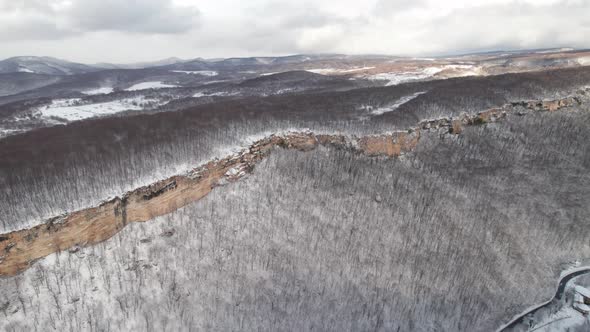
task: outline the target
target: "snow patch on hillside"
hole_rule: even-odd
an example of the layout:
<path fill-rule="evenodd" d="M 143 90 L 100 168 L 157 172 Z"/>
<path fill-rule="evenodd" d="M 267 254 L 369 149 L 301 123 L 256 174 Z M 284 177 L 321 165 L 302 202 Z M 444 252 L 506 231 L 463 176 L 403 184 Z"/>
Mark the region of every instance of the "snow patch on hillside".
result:
<path fill-rule="evenodd" d="M 558 49 L 553 49 L 538 51 L 534 53 L 541 54 L 545 54 L 556 53 L 572 51 L 575 50 L 572 48 L 556 48 Z"/>
<path fill-rule="evenodd" d="M 24 67 L 19 67 L 18 70 L 18 72 L 29 73 L 36 73 L 32 70 Z"/>
<path fill-rule="evenodd" d="M 373 69 L 376 67 L 354 67 L 356 68 L 342 69 L 332 68 L 310 69 L 306 69 L 306 71 L 318 74 L 326 75 L 331 74 L 341 74 L 350 73 L 367 70 Z"/>
<path fill-rule="evenodd" d="M 69 121 L 73 121 L 100 116 L 113 114 L 129 110 L 141 110 L 147 107 L 151 107 L 159 105 L 159 101 L 155 99 L 148 99 L 143 96 L 123 99 L 108 102 L 89 104 L 84 104 L 80 98 L 57 100 L 53 100 L 50 105 L 40 108 L 38 111 L 41 117 L 49 118 L 50 117 L 55 117 Z"/>
<path fill-rule="evenodd" d="M 161 82 L 157 81 L 152 81 L 154 82 L 144 82 L 136 84 L 124 90 L 129 91 L 135 91 L 147 89 L 171 88 L 178 87 L 178 85 L 165 84 Z"/>
<path fill-rule="evenodd" d="M 198 92 L 193 95 L 193 98 L 210 97 L 218 96 L 216 97 L 223 96 L 234 96 L 239 94 L 235 92 L 223 92 L 225 91 L 219 92 L 214 92 L 210 93 L 208 92 L 204 92 L 200 91 L 202 92 Z"/>
<path fill-rule="evenodd" d="M 95 89 L 92 90 L 82 91 L 83 94 L 89 95 L 108 94 L 112 93 L 115 90 L 111 87 L 103 87 Z"/>
<path fill-rule="evenodd" d="M 444 67 L 428 67 L 421 70 L 415 71 L 402 72 L 398 72 L 380 73 L 366 77 L 371 80 L 376 80 L 387 81 L 386 86 L 396 85 L 407 82 L 429 78 L 439 73 L 445 69 Z"/>
<path fill-rule="evenodd" d="M 360 110 L 367 111 L 372 115 L 375 116 L 394 111 L 404 104 L 416 98 L 421 95 L 427 92 L 425 91 L 421 92 L 418 92 L 411 95 L 406 96 L 402 97 L 392 104 L 385 106 L 376 108 L 370 105 L 364 105 L 360 107 Z"/>
<path fill-rule="evenodd" d="M 577 311 L 573 308 L 568 306 L 556 312 L 551 315 L 544 320 L 533 325 L 530 331 L 544 332 L 561 331 L 566 331 L 573 330 L 574 328 L 583 326 L 588 324 L 590 320 L 581 313 Z"/>
<path fill-rule="evenodd" d="M 453 71 L 452 77 L 477 76 L 482 74 L 480 67 L 469 64 L 450 64 L 446 65 L 433 67 L 427 67 L 422 69 L 403 72 L 388 72 L 371 75 L 366 77 L 371 80 L 389 81 L 385 84 L 388 86 L 396 85 L 407 82 L 428 79 L 444 71 Z"/>
<path fill-rule="evenodd" d="M 23 130 L 15 129 L 8 129 L 0 128 L 0 138 L 2 138 L 8 136 L 13 135 L 22 131 Z"/>
<path fill-rule="evenodd" d="M 218 72 L 214 71 L 208 71 L 204 70 L 198 71 L 188 71 L 178 70 L 174 70 L 170 72 L 180 73 L 191 74 L 195 74 L 199 75 L 212 77 L 213 76 L 217 76 L 218 74 Z"/>
<path fill-rule="evenodd" d="M 275 94 L 282 94 L 289 93 L 294 91 L 298 91 L 297 90 L 296 88 L 282 88 L 284 89 L 280 89 L 275 92 Z"/>

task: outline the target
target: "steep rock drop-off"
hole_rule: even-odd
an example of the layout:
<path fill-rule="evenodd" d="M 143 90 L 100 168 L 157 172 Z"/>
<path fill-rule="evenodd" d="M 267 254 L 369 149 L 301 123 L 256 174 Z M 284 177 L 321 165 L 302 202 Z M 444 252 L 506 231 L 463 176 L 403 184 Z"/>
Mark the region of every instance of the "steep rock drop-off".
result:
<path fill-rule="evenodd" d="M 456 135 L 461 133 L 465 126 L 477 126 L 504 118 L 509 114 L 518 114 L 525 115 L 527 111 L 545 111 L 552 112 L 579 105 L 586 99 L 586 90 L 570 97 L 551 101 L 533 101 L 517 102 L 471 115 L 464 114 L 458 117 L 423 121 L 419 125 L 404 132 L 362 137 L 349 137 L 341 135 L 317 135 L 311 132 L 301 133 L 289 133 L 282 135 L 272 135 L 257 142 L 238 154 L 219 160 L 212 161 L 191 171 L 188 175 L 175 176 L 135 190 L 95 207 L 71 213 L 51 219 L 45 223 L 32 228 L 0 235 L 0 275 L 14 275 L 24 270 L 37 260 L 50 254 L 69 249 L 75 246 L 85 246 L 95 244 L 110 238 L 128 224 L 134 222 L 143 222 L 172 212 L 207 195 L 215 187 L 224 182 L 233 182 L 252 172 L 255 165 L 268 156 L 273 148 L 278 147 L 303 151 L 309 151 L 321 145 L 354 151 L 369 156 L 380 156 L 395 157 L 415 149 L 418 144 L 423 131 L 434 131 Z"/>
<path fill-rule="evenodd" d="M 238 147 L 245 147 L 268 135 L 309 128 L 313 133 L 330 134 L 336 133 L 356 137 L 406 130 L 413 127 L 423 119 L 454 118 L 520 100 L 554 100 L 564 98 L 573 92 L 590 84 L 590 67 L 485 77 L 443 80 L 378 88 L 351 90 L 337 93 L 289 94 L 259 98 L 231 98 L 171 112 L 104 118 L 74 122 L 64 126 L 54 126 L 0 139 L 0 234 L 30 228 L 56 216 L 97 206 L 104 201 L 177 174 L 183 174 L 198 165 L 233 154 Z M 402 99 L 426 91 L 402 106 L 397 106 Z"/>
<path fill-rule="evenodd" d="M 0 329 L 10 331 L 49 330 L 263 330 L 493 331 L 530 306 L 541 303 L 554 295 L 556 280 L 569 261 L 590 257 L 589 232 L 586 216 L 590 215 L 590 163 L 587 143 L 590 139 L 590 114 L 586 103 L 556 112 L 533 112 L 520 107 L 501 120 L 483 125 L 465 125 L 460 135 L 448 134 L 449 127 L 420 131 L 420 139 L 413 151 L 397 158 L 369 157 L 351 150 L 320 146 L 310 151 L 276 148 L 248 175 L 229 185 L 217 187 L 200 200 L 145 223 L 131 223 L 107 241 L 48 255 L 17 275 L 0 279 Z"/>

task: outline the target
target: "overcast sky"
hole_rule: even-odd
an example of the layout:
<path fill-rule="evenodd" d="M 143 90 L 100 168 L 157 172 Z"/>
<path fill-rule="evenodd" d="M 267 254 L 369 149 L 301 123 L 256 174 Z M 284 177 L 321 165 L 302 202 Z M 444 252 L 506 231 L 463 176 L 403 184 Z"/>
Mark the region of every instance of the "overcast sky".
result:
<path fill-rule="evenodd" d="M 420 56 L 483 50 L 558 47 L 569 46 L 579 48 L 590 47 L 590 0 L 338 0 L 130 0 L 0 0 L 0 58 L 21 55 L 47 55 L 86 63 L 105 62 L 125 63 L 175 57 L 187 58 L 280 55 L 303 53 L 391 54 Z"/>

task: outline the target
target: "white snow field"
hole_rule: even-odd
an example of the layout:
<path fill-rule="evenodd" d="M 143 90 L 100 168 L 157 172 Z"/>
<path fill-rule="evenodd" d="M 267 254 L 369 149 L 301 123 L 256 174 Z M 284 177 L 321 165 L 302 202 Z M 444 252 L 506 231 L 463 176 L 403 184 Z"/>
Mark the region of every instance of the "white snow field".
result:
<path fill-rule="evenodd" d="M 174 70 L 170 72 L 173 72 L 178 73 L 193 74 L 205 76 L 209 76 L 209 77 L 218 75 L 218 72 L 214 71 L 201 70 L 199 71 L 188 71 L 178 70 Z"/>
<path fill-rule="evenodd" d="M 20 132 L 20 130 L 14 129 L 8 129 L 0 128 L 0 138 L 2 138 L 13 134 L 16 133 Z"/>
<path fill-rule="evenodd" d="M 81 104 L 81 98 L 69 99 L 53 100 L 51 104 L 38 109 L 42 117 L 56 117 L 70 121 L 75 121 L 105 115 L 113 114 L 129 110 L 140 110 L 149 105 L 158 104 L 160 100 L 154 99 L 149 99 L 142 96 L 138 97 L 122 99 L 108 102 L 89 104 Z"/>
<path fill-rule="evenodd" d="M 372 80 L 377 80 L 388 81 L 385 86 L 391 86 L 413 81 L 428 79 L 444 71 L 452 71 L 451 77 L 478 76 L 485 75 L 481 67 L 471 64 L 448 64 L 450 65 L 435 66 L 402 72 L 387 72 L 366 76 L 359 76 Z"/>
<path fill-rule="evenodd" d="M 353 68 L 346 69 L 328 68 L 310 69 L 306 69 L 306 71 L 318 74 L 324 74 L 322 75 L 333 74 L 338 74 L 353 73 L 355 72 L 373 69 L 376 67 L 355 67 Z"/>
<path fill-rule="evenodd" d="M 446 68 L 436 67 L 429 67 L 418 71 L 403 72 L 397 73 L 382 73 L 369 76 L 366 78 L 373 80 L 381 80 L 390 81 L 385 85 L 389 86 L 396 85 L 407 82 L 411 81 L 424 79 L 429 78 L 440 72 Z"/>
<path fill-rule="evenodd" d="M 112 93 L 115 90 L 111 87 L 103 87 L 99 88 L 85 91 L 82 91 L 83 94 L 89 95 L 108 94 Z"/>
<path fill-rule="evenodd" d="M 32 70 L 24 67 L 19 67 L 18 70 L 18 72 L 31 73 L 36 73 Z"/>
<path fill-rule="evenodd" d="M 227 92 L 223 91 L 219 92 L 203 92 L 201 91 L 196 93 L 193 96 L 193 98 L 210 97 L 218 96 L 216 97 L 225 96 L 234 96 L 239 94 L 235 92 Z"/>
<path fill-rule="evenodd" d="M 360 110 L 369 111 L 371 115 L 375 116 L 394 111 L 404 104 L 416 98 L 421 95 L 427 92 L 425 91 L 419 92 L 406 96 L 400 98 L 392 104 L 385 106 L 376 108 L 372 106 L 368 105 L 364 105 L 360 107 Z"/>
<path fill-rule="evenodd" d="M 171 88 L 178 87 L 178 85 L 165 84 L 161 82 L 157 81 L 154 81 L 150 82 L 144 82 L 136 84 L 124 90 L 129 91 L 135 91 L 147 89 Z"/>

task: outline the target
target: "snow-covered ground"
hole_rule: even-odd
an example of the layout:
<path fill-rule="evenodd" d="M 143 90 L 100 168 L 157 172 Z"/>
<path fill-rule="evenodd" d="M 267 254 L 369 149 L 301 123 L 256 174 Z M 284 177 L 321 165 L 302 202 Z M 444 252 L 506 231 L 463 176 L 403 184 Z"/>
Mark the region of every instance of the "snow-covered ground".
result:
<path fill-rule="evenodd" d="M 388 72 L 371 75 L 365 77 L 371 80 L 375 80 L 388 81 L 387 86 L 397 85 L 403 83 L 412 81 L 428 79 L 444 71 L 449 70 L 455 71 L 452 75 L 452 77 L 472 76 L 481 75 L 481 68 L 470 64 L 452 64 L 450 65 L 445 65 L 425 68 L 417 70 L 402 72 Z"/>
<path fill-rule="evenodd" d="M 330 68 L 310 69 L 306 69 L 306 71 L 314 73 L 326 75 L 329 74 L 339 74 L 350 73 L 367 70 L 373 69 L 376 67 L 357 67 L 353 68 L 345 69 Z"/>
<path fill-rule="evenodd" d="M 539 51 L 538 51 L 534 53 L 541 54 L 557 53 L 562 52 L 572 51 L 575 49 L 571 48 L 557 48 L 559 49 L 554 49 Z"/>
<path fill-rule="evenodd" d="M 370 114 L 374 116 L 383 114 L 389 112 L 395 111 L 397 109 L 402 105 L 416 98 L 420 95 L 426 93 L 425 91 L 423 92 L 418 92 L 411 95 L 405 96 L 399 99 L 392 104 L 383 107 L 375 108 L 369 105 L 364 105 L 359 108 L 364 111 L 369 111 Z"/>
<path fill-rule="evenodd" d="M 129 91 L 135 91 L 147 89 L 171 88 L 178 87 L 177 85 L 165 84 L 161 82 L 157 81 L 154 81 L 150 82 L 144 82 L 136 84 L 124 90 Z"/>
<path fill-rule="evenodd" d="M 590 327 L 590 322 L 588 317 L 577 311 L 572 307 L 568 305 L 557 312 L 551 315 L 544 320 L 533 325 L 528 331 L 543 332 L 568 331 L 585 325 Z"/>
<path fill-rule="evenodd" d="M 445 69 L 464 70 L 471 70 L 475 68 L 475 66 L 470 64 L 453 64 L 451 65 L 446 65 L 442 68 Z"/>
<path fill-rule="evenodd" d="M 141 97 L 129 98 L 102 103 L 88 104 L 83 104 L 81 99 L 77 98 L 75 99 L 53 100 L 50 105 L 40 108 L 38 111 L 41 117 L 56 117 L 70 121 L 74 121 L 99 116 L 113 114 L 129 110 L 141 110 L 148 106 L 158 105 L 159 101 L 155 99 L 147 99 L 141 95 Z"/>
<path fill-rule="evenodd" d="M 583 265 L 578 259 L 570 262 L 566 268 L 560 273 L 560 277 L 557 283 L 557 287 L 559 296 L 557 296 L 540 304 L 531 306 L 526 309 L 507 323 L 499 327 L 495 332 L 512 331 L 547 331 L 570 331 L 570 329 L 576 331 L 580 331 L 578 328 L 583 325 L 590 327 L 590 319 L 574 308 L 575 290 L 579 285 L 571 281 L 588 272 L 590 265 Z M 562 293 L 559 293 L 560 286 L 565 279 L 566 284 Z M 581 274 L 578 272 L 585 272 Z"/>
<path fill-rule="evenodd" d="M 469 64 L 456 64 L 454 65 L 448 65 L 444 66 L 444 69 L 448 69 L 455 70 L 459 72 L 458 74 L 453 74 L 453 77 L 475 76 L 478 76 L 484 74 L 481 67 Z"/>
<path fill-rule="evenodd" d="M 18 70 L 18 72 L 31 73 L 36 73 L 32 70 L 24 67 L 19 67 Z"/>
<path fill-rule="evenodd" d="M 428 67 L 421 70 L 415 71 L 403 72 L 399 72 L 381 73 L 369 76 L 366 78 L 373 80 L 381 80 L 388 81 L 387 86 L 395 85 L 411 81 L 419 80 L 429 78 L 444 70 L 444 67 Z"/>
<path fill-rule="evenodd" d="M 21 132 L 21 130 L 13 129 L 6 129 L 0 128 L 0 138 L 2 138 L 16 133 Z"/>
<path fill-rule="evenodd" d="M 202 71 L 190 71 L 176 70 L 171 71 L 177 73 L 194 74 L 206 76 L 217 76 L 218 74 L 218 72 L 214 71 L 200 70 Z"/>
<path fill-rule="evenodd" d="M 209 97 L 214 96 L 234 96 L 239 94 L 235 92 L 229 93 L 231 92 L 215 92 L 211 93 L 207 92 L 201 92 L 198 92 L 193 95 L 193 98 Z"/>
<path fill-rule="evenodd" d="M 288 93 L 298 90 L 295 88 L 285 88 L 277 90 L 275 94 L 281 94 Z"/>
<path fill-rule="evenodd" d="M 111 87 L 100 87 L 102 88 L 92 89 L 93 90 L 82 91 L 83 94 L 89 95 L 108 94 L 113 92 L 115 90 Z"/>

